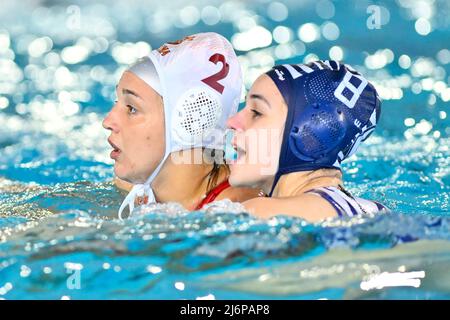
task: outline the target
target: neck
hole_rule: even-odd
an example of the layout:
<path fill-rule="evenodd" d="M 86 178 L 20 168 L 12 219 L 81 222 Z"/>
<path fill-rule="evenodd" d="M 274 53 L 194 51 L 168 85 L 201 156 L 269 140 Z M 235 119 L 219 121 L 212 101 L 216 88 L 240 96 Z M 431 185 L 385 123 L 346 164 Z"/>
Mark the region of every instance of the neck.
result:
<path fill-rule="evenodd" d="M 173 160 L 173 153 L 166 160 L 161 169 L 161 170 L 152 183 L 152 188 L 157 202 L 178 202 L 188 210 L 193 210 L 207 193 L 208 181 L 209 177 L 207 176 L 213 166 L 206 163 L 197 164 L 175 163 Z M 226 172 L 222 168 L 219 173 L 218 182 L 220 182 L 226 178 Z M 175 152 L 175 156 L 182 157 L 187 152 L 192 152 L 192 150 Z"/>
<path fill-rule="evenodd" d="M 297 172 L 286 174 L 280 177 L 276 185 L 273 193 L 273 197 L 286 197 L 298 195 L 315 188 L 335 186 L 336 187 L 342 184 L 342 172 L 336 169 L 317 169 L 319 170 Z"/>

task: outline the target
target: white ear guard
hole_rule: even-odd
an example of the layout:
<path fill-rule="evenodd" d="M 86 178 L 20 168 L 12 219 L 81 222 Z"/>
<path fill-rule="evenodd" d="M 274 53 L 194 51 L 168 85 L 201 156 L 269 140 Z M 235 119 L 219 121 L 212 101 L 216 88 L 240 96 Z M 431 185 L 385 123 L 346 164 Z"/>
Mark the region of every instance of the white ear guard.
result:
<path fill-rule="evenodd" d="M 175 141 L 179 146 L 188 145 L 197 145 L 202 144 L 203 138 L 208 136 L 217 125 L 220 119 L 223 107 L 219 96 L 208 88 L 198 87 L 187 91 L 179 98 L 172 116 L 172 125 L 173 137 Z"/>

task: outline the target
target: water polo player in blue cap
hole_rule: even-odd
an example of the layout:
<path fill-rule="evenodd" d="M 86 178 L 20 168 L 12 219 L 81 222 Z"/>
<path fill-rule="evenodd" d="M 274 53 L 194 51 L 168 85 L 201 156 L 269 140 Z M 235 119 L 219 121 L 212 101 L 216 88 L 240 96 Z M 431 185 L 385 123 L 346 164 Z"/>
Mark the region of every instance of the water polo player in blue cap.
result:
<path fill-rule="evenodd" d="M 341 168 L 341 162 L 353 154 L 357 149 L 360 143 L 368 138 L 375 128 L 380 115 L 380 100 L 373 85 L 349 66 L 335 61 L 318 61 L 307 64 L 291 65 L 278 65 L 257 79 L 248 93 L 245 108 L 228 120 L 228 126 L 234 130 L 233 146 L 237 153 L 237 159 L 230 165 L 231 171 L 229 180 L 232 186 L 249 186 L 263 189 L 271 197 L 251 199 L 243 203 L 250 212 L 261 217 L 268 217 L 278 214 L 294 215 L 310 221 L 316 221 L 335 216 L 356 216 L 366 213 L 374 213 L 388 209 L 379 203 L 354 197 L 343 188 Z"/>

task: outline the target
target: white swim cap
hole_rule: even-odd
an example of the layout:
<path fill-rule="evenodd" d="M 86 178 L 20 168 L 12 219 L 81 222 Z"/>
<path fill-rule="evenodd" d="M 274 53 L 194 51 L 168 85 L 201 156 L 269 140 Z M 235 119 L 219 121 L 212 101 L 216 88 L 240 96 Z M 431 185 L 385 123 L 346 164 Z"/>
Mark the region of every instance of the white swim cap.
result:
<path fill-rule="evenodd" d="M 151 52 L 150 56 L 142 59 L 128 69 L 143 80 L 162 96 L 164 105 L 166 148 L 164 157 L 157 167 L 144 184 L 138 184 L 134 186 L 123 202 L 119 210 L 119 218 L 122 219 L 122 212 L 127 205 L 131 216 L 136 196 L 148 195 L 148 202 L 154 202 L 155 198 L 150 184 L 158 174 L 164 162 L 172 152 L 201 147 L 224 150 L 225 146 L 226 120 L 237 112 L 242 86 L 242 74 L 237 57 L 229 41 L 217 33 L 198 33 L 175 42 L 168 42 L 158 49 Z"/>

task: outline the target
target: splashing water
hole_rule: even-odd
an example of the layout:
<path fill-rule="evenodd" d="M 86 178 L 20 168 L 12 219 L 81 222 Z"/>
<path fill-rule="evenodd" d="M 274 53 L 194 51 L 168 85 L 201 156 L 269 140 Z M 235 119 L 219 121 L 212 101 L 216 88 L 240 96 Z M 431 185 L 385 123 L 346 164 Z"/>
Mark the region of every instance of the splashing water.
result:
<path fill-rule="evenodd" d="M 0 8 L 0 196 L 0 298 L 11 299 L 194 299 L 198 298 L 235 299 L 367 299 L 450 299 L 450 223 L 449 206 L 450 184 L 449 50 L 444 45 L 449 36 L 448 0 L 422 1 L 419 9 L 406 1 L 378 1 L 381 14 L 380 26 L 373 25 L 366 1 L 353 1 L 351 6 L 329 0 L 268 2 L 213 1 L 154 3 L 135 1 L 132 5 L 104 2 L 43 6 L 31 1 L 5 1 Z M 217 31 L 230 39 L 239 56 L 247 89 L 258 75 L 278 63 L 300 63 L 319 58 L 343 60 L 352 65 L 374 83 L 383 101 L 381 122 L 375 133 L 343 167 L 346 186 L 355 195 L 383 202 L 394 211 L 390 214 L 309 224 L 300 219 L 282 216 L 265 221 L 250 216 L 240 205 L 226 201 L 217 202 L 198 212 L 188 212 L 175 203 L 137 208 L 130 220 L 116 221 L 117 210 L 125 194 L 113 186 L 112 160 L 108 158 L 107 133 L 100 124 L 114 100 L 114 88 L 125 67 L 164 42 L 202 31 Z"/>

